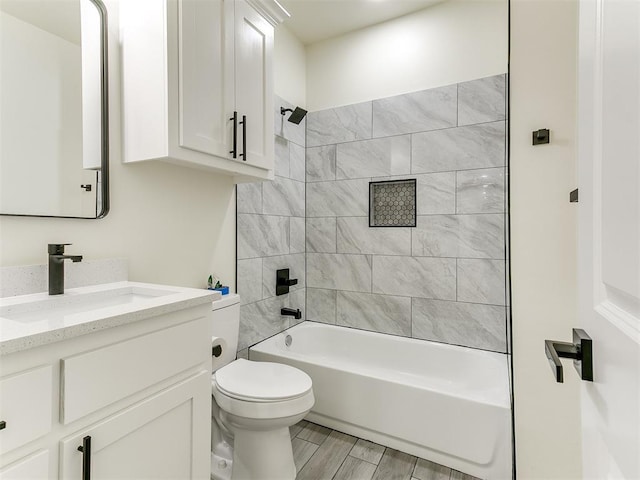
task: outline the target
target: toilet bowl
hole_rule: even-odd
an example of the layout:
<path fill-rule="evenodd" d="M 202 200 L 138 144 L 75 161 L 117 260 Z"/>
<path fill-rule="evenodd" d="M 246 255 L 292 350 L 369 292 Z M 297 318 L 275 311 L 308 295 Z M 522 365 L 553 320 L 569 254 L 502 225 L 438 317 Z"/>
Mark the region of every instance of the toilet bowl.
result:
<path fill-rule="evenodd" d="M 214 304 L 213 321 L 214 326 L 213 333 L 225 339 L 222 357 L 227 354 L 226 358 L 213 358 L 212 395 L 212 480 L 294 480 L 296 476 L 289 427 L 303 419 L 313 406 L 314 400 L 311 378 L 304 372 L 288 365 L 266 362 L 255 362 L 243 359 L 233 360 L 237 346 L 237 330 L 239 323 L 239 300 L 235 303 L 227 299 L 224 306 Z M 229 349 L 233 350 L 233 358 L 229 354 Z"/>

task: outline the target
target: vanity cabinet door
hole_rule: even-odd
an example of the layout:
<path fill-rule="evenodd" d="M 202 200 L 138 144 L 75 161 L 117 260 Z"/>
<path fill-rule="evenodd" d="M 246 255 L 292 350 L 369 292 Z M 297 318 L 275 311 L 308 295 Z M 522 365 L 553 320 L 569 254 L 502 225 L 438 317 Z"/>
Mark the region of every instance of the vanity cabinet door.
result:
<path fill-rule="evenodd" d="M 4 378 L 0 382 L 0 454 L 3 454 L 39 438 L 48 433 L 52 427 L 52 419 L 53 371 L 51 366 L 44 366 Z"/>
<path fill-rule="evenodd" d="M 221 157 L 230 158 L 233 129 L 231 118 L 234 110 L 233 53 L 233 0 L 178 0 L 178 16 L 179 72 L 180 146 L 186 148 Z"/>
<path fill-rule="evenodd" d="M 82 480 L 83 457 L 86 453 L 78 450 L 83 444 L 83 439 L 90 436 L 91 444 L 90 478 L 94 480 L 139 479 L 208 479 L 210 474 L 210 431 L 208 423 L 211 417 L 211 378 L 208 371 L 203 371 L 186 380 L 151 397 L 119 413 L 62 440 L 61 445 L 61 478 L 72 480 Z"/>
<path fill-rule="evenodd" d="M 236 109 L 241 116 L 246 116 L 246 125 L 239 129 L 240 153 L 244 153 L 242 160 L 249 164 L 267 169 L 273 169 L 274 146 L 273 77 L 272 57 L 274 36 L 274 27 L 252 7 L 243 0 L 235 0 L 235 74 L 236 90 L 235 95 Z"/>
<path fill-rule="evenodd" d="M 50 472 L 49 451 L 44 450 L 36 453 L 0 469 L 0 480 L 46 480 L 50 478 Z"/>

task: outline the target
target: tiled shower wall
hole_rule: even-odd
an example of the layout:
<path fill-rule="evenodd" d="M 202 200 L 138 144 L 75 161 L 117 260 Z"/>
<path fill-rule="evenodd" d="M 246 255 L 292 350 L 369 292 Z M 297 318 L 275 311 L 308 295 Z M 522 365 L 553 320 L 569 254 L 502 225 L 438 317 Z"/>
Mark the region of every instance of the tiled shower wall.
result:
<path fill-rule="evenodd" d="M 507 349 L 505 274 L 505 201 L 506 113 L 505 74 L 463 83 L 311 113 L 307 117 L 306 156 L 306 319 L 311 320 L 503 352 Z M 417 228 L 371 228 L 368 221 L 370 180 L 417 179 Z"/>
<path fill-rule="evenodd" d="M 305 312 L 305 119 L 298 125 L 286 121 L 280 113 L 280 107 L 291 108 L 293 106 L 276 96 L 274 104 L 275 126 L 275 180 L 237 185 L 237 291 L 241 295 L 239 349 L 241 357 L 247 347 L 285 329 L 299 321 L 290 316 L 282 317 L 279 310 L 283 307 L 298 308 Z M 275 296 L 276 269 L 290 268 L 290 278 L 298 278 L 298 284 L 290 289 L 290 294 Z"/>

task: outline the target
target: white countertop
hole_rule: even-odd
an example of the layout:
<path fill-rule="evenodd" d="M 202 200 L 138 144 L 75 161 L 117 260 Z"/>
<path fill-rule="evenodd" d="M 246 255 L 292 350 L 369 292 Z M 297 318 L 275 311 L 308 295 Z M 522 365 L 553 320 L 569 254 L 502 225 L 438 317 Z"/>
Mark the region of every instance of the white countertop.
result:
<path fill-rule="evenodd" d="M 7 354 L 109 328 L 208 303 L 221 298 L 221 293 L 209 290 L 188 288 L 125 281 L 113 283 L 67 289 L 63 295 L 49 296 L 47 292 L 0 299 L 0 355 Z"/>

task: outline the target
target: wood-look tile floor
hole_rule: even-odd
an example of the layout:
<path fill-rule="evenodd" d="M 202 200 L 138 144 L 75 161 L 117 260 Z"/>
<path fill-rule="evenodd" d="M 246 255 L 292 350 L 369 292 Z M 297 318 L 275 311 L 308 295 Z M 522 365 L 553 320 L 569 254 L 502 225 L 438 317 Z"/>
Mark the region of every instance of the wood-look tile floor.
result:
<path fill-rule="evenodd" d="M 289 429 L 291 433 L 294 459 L 297 470 L 297 480 L 480 480 L 471 476 L 414 456 L 404 453 L 315 424 L 303 420 Z"/>

